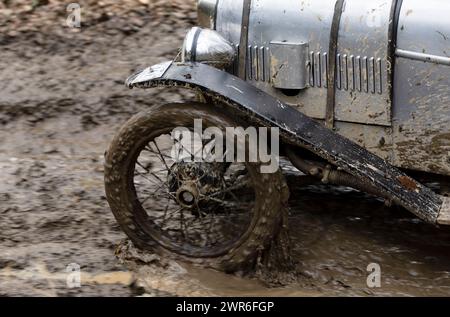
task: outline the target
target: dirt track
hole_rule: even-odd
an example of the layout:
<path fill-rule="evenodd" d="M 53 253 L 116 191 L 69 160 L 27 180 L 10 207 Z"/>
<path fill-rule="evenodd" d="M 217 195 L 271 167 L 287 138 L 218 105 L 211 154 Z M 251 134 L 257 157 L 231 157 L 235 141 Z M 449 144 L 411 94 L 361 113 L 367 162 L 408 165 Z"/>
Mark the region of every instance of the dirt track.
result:
<path fill-rule="evenodd" d="M 47 5 L 31 8 L 19 1 L 9 7 L 0 3 L 0 176 L 0 295 L 102 295 L 127 296 L 140 294 L 157 295 L 312 295 L 450 295 L 450 230 L 427 226 L 401 210 L 385 208 L 381 202 L 353 191 L 314 186 L 305 189 L 292 187 L 291 233 L 295 257 L 298 261 L 298 282 L 283 288 L 268 289 L 260 281 L 228 276 L 218 272 L 202 270 L 151 255 L 143 255 L 131 248 L 127 254 L 139 259 L 140 265 L 124 266 L 114 255 L 118 243 L 125 238 L 116 224 L 105 200 L 103 186 L 103 153 L 113 135 L 124 121 L 137 112 L 155 103 L 181 100 L 184 94 L 178 91 L 129 91 L 123 85 L 124 79 L 135 70 L 173 57 L 181 43 L 186 29 L 195 22 L 195 14 L 189 1 L 130 1 L 112 2 L 79 1 L 84 9 L 82 31 L 65 28 L 65 4 L 61 1 L 52 1 Z M 81 267 L 83 288 L 70 289 L 66 287 L 66 265 L 77 262 Z M 382 269 L 382 289 L 368 289 L 366 285 L 367 267 L 371 263 L 379 263 Z"/>

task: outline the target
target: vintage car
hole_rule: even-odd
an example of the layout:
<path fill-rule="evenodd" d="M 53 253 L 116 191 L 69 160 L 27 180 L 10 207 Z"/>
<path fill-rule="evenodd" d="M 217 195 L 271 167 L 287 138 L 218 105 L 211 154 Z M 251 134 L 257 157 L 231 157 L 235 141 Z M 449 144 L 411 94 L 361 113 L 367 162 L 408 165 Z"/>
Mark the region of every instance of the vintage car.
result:
<path fill-rule="evenodd" d="M 195 119 L 202 119 L 203 128 L 252 127 L 279 128 L 280 151 L 298 170 L 325 183 L 348 186 L 375 195 L 405 208 L 424 221 L 436 225 L 450 225 L 450 201 L 443 191 L 432 190 L 418 182 L 424 177 L 444 181 L 450 176 L 450 45 L 450 2 L 446 0 L 304 0 L 199 0 L 198 5 L 199 26 L 188 31 L 179 55 L 170 61 L 149 67 L 129 77 L 125 84 L 130 88 L 176 87 L 189 89 L 195 93 L 195 100 L 152 107 L 135 116 L 120 130 L 106 153 L 105 176 L 107 199 L 117 220 L 127 235 L 138 247 L 170 253 L 188 260 L 211 263 L 231 271 L 251 261 L 272 243 L 275 236 L 286 223 L 282 216 L 286 208 L 289 193 L 281 168 L 273 173 L 262 173 L 260 161 L 212 162 L 173 158 L 174 142 L 183 147 L 181 138 L 173 138 L 173 131 L 180 126 L 192 131 Z M 210 137 L 202 145 L 219 144 L 220 137 Z M 250 140 L 245 136 L 239 139 L 244 146 Z"/>

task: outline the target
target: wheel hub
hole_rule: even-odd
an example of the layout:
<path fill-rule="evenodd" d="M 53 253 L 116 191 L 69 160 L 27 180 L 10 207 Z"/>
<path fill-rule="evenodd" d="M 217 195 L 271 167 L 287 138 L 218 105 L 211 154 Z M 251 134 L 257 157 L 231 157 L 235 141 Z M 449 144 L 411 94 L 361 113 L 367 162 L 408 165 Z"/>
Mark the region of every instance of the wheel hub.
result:
<path fill-rule="evenodd" d="M 188 209 L 192 208 L 198 204 L 198 200 L 200 195 L 198 188 L 195 182 L 185 182 L 185 183 L 181 185 L 179 189 L 177 190 L 176 197 L 177 202 L 183 207 Z"/>
<path fill-rule="evenodd" d="M 211 193 L 219 191 L 223 189 L 222 175 L 220 170 L 213 164 L 183 162 L 179 162 L 172 166 L 168 175 L 168 181 L 171 193 L 174 193 L 174 198 L 179 205 L 186 209 L 190 209 L 194 215 L 198 212 L 199 208 L 203 209 L 203 213 L 207 214 L 210 209 L 212 210 L 213 204 L 211 201 L 204 201 L 204 197 Z"/>

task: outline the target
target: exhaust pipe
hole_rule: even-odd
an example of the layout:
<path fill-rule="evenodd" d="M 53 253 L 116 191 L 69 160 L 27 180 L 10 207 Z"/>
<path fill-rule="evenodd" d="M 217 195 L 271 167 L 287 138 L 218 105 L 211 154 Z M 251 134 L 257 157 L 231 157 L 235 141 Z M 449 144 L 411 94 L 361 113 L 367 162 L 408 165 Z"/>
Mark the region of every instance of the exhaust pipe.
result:
<path fill-rule="evenodd" d="M 302 158 L 296 153 L 296 149 L 292 147 L 286 147 L 286 154 L 293 165 L 302 172 L 307 175 L 311 175 L 321 180 L 323 183 L 328 184 L 350 187 L 372 195 L 386 199 L 386 204 L 389 205 L 392 203 L 392 199 L 383 192 L 360 179 L 343 171 L 333 169 L 325 164 L 306 160 Z M 443 202 L 436 223 L 440 225 L 450 225 L 450 197 L 446 197 L 440 195 L 440 197 Z"/>

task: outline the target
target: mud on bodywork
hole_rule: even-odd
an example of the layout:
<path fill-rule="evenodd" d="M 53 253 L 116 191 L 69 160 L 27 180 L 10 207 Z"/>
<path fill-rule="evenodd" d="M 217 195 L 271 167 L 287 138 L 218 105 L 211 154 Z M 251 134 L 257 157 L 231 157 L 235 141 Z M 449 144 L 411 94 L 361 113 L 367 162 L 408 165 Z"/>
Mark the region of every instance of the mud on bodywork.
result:
<path fill-rule="evenodd" d="M 252 86 L 243 80 L 214 68 L 199 63 L 171 63 L 163 73 L 151 74 L 145 78 L 138 75 L 139 80 L 135 80 L 135 74 L 126 82 L 129 87 L 149 88 L 159 86 L 176 86 L 188 88 L 199 91 L 220 102 L 226 104 L 256 125 L 271 126 L 278 126 L 281 130 L 281 136 L 284 142 L 303 147 L 351 174 L 364 180 L 384 193 L 393 200 L 426 221 L 432 223 L 436 223 L 443 202 L 440 196 L 436 194 L 426 187 L 416 182 L 412 187 L 414 181 L 382 159 L 347 139 L 322 126 L 322 125 L 279 100 Z"/>

